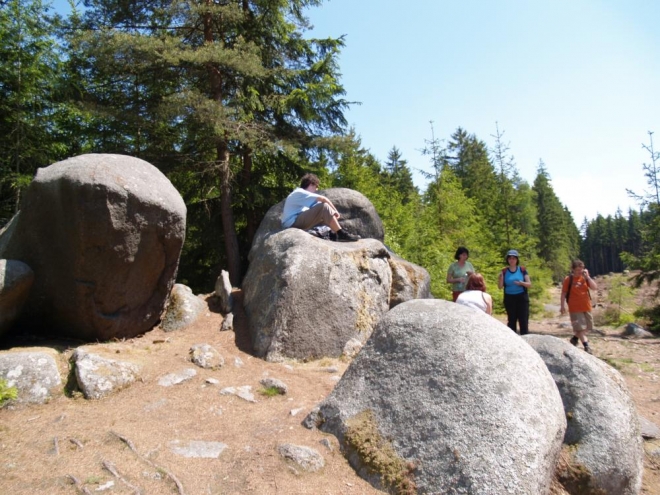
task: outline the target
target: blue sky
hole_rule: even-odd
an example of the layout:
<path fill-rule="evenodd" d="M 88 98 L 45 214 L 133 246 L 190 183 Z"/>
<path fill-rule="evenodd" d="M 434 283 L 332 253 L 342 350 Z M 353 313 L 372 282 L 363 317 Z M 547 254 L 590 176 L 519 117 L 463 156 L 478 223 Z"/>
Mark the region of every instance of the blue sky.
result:
<path fill-rule="evenodd" d="M 532 184 L 540 159 L 544 161 L 557 196 L 571 211 L 578 227 L 584 218 L 614 214 L 619 206 L 624 212 L 637 205 L 626 193 L 626 187 L 641 193 L 647 188 L 641 164 L 651 161 L 641 145 L 650 141 L 646 131 L 656 131 L 656 150 L 660 150 L 660 28 L 660 3 L 655 0 L 557 0 L 549 1 L 493 0 L 330 0 L 307 12 L 315 29 L 308 35 L 319 37 L 346 35 L 340 65 L 347 100 L 361 102 L 345 114 L 364 144 L 382 163 L 393 146 L 398 147 L 414 172 L 416 184 L 422 189 L 427 185 L 416 169 L 430 171 L 430 162 L 420 152 L 431 135 L 430 120 L 437 138 L 447 139 L 460 126 L 493 147 L 497 122 L 522 177 Z M 67 0 L 54 0 L 56 10 L 68 12 Z"/>
<path fill-rule="evenodd" d="M 647 131 L 656 131 L 656 149 L 660 150 L 660 32 L 660 3 L 653 0 L 556 0 L 549 2 L 514 0 L 461 0 L 412 0 L 405 2 L 386 0 L 331 0 L 307 12 L 314 27 L 312 35 L 320 37 L 345 35 L 346 44 L 339 62 L 348 100 L 362 102 L 347 113 L 347 119 L 361 137 L 363 146 L 384 162 L 391 147 L 397 146 L 412 169 L 430 170 L 429 160 L 419 152 L 431 135 L 430 120 L 437 138 L 447 139 L 460 126 L 492 146 L 497 121 L 523 178 L 533 183 L 540 158 L 544 161 L 559 199 L 571 210 L 578 227 L 584 218 L 614 214 L 618 206 L 625 212 L 636 204 L 626 195 L 626 188 L 641 192 L 647 188 L 641 165 L 650 161 L 641 143 L 648 143 Z M 420 174 L 414 174 L 417 186 L 426 185 Z"/>

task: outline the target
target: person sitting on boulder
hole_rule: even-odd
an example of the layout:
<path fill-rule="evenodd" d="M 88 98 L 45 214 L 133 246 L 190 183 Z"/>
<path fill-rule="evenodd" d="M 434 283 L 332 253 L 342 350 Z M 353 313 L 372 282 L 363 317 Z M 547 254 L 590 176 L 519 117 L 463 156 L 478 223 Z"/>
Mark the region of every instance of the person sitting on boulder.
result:
<path fill-rule="evenodd" d="M 308 173 L 302 177 L 300 186 L 290 193 L 285 202 L 281 218 L 282 228 L 288 228 L 292 227 L 307 230 L 319 224 L 326 225 L 332 230 L 331 239 L 340 242 L 352 242 L 360 240 L 360 236 L 351 234 L 342 229 L 339 223 L 340 214 L 329 199 L 316 193 L 320 182 L 318 177 L 314 174 Z"/>

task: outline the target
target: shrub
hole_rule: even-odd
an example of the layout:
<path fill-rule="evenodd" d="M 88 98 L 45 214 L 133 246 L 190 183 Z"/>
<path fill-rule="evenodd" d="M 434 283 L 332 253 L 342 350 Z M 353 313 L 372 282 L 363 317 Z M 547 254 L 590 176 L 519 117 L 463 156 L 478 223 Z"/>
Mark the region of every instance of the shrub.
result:
<path fill-rule="evenodd" d="M 16 387 L 9 387 L 6 380 L 0 379 L 0 408 L 4 405 L 6 401 L 10 400 L 14 400 L 18 397 L 18 392 Z"/>

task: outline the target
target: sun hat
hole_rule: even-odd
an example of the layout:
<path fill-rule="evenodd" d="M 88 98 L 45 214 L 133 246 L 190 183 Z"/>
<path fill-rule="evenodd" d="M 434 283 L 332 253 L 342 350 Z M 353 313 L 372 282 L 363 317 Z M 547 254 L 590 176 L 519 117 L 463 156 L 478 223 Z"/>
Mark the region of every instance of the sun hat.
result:
<path fill-rule="evenodd" d="M 519 258 L 519 254 L 517 250 L 513 249 L 507 252 L 506 257 L 507 258 L 511 256 L 513 256 L 517 258 Z"/>

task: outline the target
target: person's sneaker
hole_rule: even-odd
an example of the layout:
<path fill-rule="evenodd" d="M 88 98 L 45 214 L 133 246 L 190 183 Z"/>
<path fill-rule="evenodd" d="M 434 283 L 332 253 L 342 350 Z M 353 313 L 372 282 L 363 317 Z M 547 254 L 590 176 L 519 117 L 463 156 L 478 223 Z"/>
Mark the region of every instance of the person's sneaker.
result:
<path fill-rule="evenodd" d="M 593 354 L 591 348 L 588 343 L 584 343 L 584 351 L 588 353 L 589 354 Z"/>
<path fill-rule="evenodd" d="M 339 242 L 354 242 L 359 240 L 362 238 L 358 235 L 354 235 L 347 232 L 343 229 L 340 230 L 336 232 L 336 240 Z"/>
<path fill-rule="evenodd" d="M 332 241 L 337 241 L 337 233 L 330 231 L 329 238 Z"/>
<path fill-rule="evenodd" d="M 574 346 L 577 346 L 578 344 L 578 338 L 575 336 L 574 336 L 570 339 L 570 343 Z"/>

